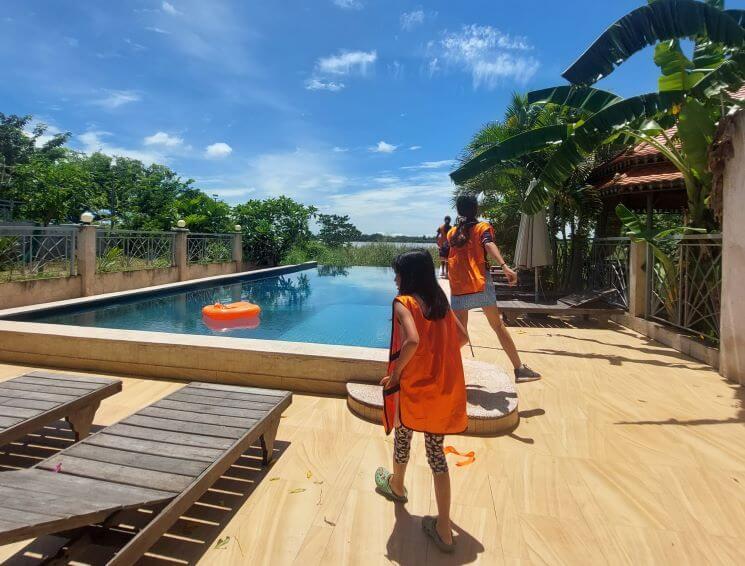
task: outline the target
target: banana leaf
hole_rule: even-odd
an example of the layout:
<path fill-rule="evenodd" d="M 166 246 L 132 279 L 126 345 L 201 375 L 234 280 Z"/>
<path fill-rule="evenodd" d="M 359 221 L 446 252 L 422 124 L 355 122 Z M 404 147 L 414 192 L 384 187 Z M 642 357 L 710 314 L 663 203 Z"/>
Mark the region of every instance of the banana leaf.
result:
<path fill-rule="evenodd" d="M 575 130 L 570 138 L 563 142 L 553 154 L 539 176 L 541 189 L 528 193 L 522 210 L 528 214 L 534 214 L 546 205 L 551 191 L 558 191 L 576 168 L 592 151 L 633 124 L 645 119 L 649 119 L 683 101 L 683 92 L 666 92 L 664 93 L 649 93 L 621 100 L 596 113 Z"/>
<path fill-rule="evenodd" d="M 563 77 L 573 84 L 591 84 L 612 72 L 615 68 L 644 47 L 663 41 L 679 38 L 706 36 L 712 41 L 731 48 L 741 48 L 745 42 L 745 30 L 732 16 L 716 8 L 694 0 L 659 0 L 634 10 L 614 23 L 588 48 L 584 54 L 563 73 Z"/>
<path fill-rule="evenodd" d="M 745 82 L 745 51 L 738 51 L 720 65 L 715 69 L 705 74 L 691 89 L 691 94 L 697 98 L 711 98 L 717 96 L 724 91 L 733 92 L 740 88 Z"/>
<path fill-rule="evenodd" d="M 555 125 L 533 129 L 506 139 L 484 151 L 466 162 L 450 174 L 451 179 L 457 184 L 461 184 L 487 171 L 499 163 L 537 151 L 567 139 L 570 129 L 565 125 Z"/>
<path fill-rule="evenodd" d="M 655 48 L 654 53 L 654 62 L 660 69 L 662 73 L 658 81 L 658 88 L 660 92 L 687 90 L 702 78 L 704 72 L 698 71 L 693 71 L 694 67 L 693 62 L 686 57 L 681 48 L 678 39 L 660 42 Z M 703 57 L 703 52 L 699 54 Z"/>
<path fill-rule="evenodd" d="M 538 90 L 530 92 L 527 94 L 529 104 L 545 104 L 552 103 L 594 113 L 599 111 L 612 103 L 622 100 L 622 97 L 610 92 L 589 87 L 578 87 L 570 85 L 565 85 L 556 87 Z"/>
<path fill-rule="evenodd" d="M 729 9 L 722 12 L 727 15 L 733 19 L 741 26 L 745 26 L 745 10 L 735 9 Z"/>
<path fill-rule="evenodd" d="M 716 127 L 716 118 L 711 113 L 709 109 L 695 99 L 689 99 L 683 106 L 679 116 L 678 133 L 682 148 L 685 154 L 687 164 L 698 179 L 702 179 L 708 175 L 708 152 L 713 139 Z"/>

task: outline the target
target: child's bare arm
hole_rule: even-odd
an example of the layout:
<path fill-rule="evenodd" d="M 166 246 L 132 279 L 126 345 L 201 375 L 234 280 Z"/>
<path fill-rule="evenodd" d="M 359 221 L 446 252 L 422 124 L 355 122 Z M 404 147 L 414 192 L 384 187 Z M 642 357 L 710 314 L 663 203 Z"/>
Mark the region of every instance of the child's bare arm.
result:
<path fill-rule="evenodd" d="M 400 380 L 401 373 L 410 360 L 413 358 L 419 344 L 419 337 L 415 322 L 413 317 L 407 308 L 397 301 L 394 306 L 394 316 L 396 316 L 402 332 L 402 341 L 400 353 L 394 370 L 390 376 L 384 377 L 381 383 L 386 388 L 391 388 L 398 384 Z"/>

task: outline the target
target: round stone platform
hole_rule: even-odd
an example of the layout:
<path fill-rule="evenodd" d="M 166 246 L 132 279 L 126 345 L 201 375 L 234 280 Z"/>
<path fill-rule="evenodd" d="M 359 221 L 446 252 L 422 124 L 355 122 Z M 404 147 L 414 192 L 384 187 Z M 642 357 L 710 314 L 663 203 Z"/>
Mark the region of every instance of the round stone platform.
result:
<path fill-rule="evenodd" d="M 467 391 L 468 428 L 465 434 L 482 435 L 496 435 L 511 432 L 517 425 L 519 420 L 517 391 L 514 384 L 515 379 L 498 366 L 473 360 L 465 359 L 464 363 Z M 382 387 L 376 384 L 347 382 L 348 405 L 353 413 L 372 422 L 382 422 L 382 410 L 383 402 Z"/>

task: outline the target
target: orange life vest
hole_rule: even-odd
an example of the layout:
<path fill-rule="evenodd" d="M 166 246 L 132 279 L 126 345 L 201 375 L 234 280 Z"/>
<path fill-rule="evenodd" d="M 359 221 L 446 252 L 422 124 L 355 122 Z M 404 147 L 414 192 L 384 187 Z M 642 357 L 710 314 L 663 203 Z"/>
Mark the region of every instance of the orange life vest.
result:
<path fill-rule="evenodd" d="M 437 233 L 437 238 L 436 242 L 439 249 L 447 242 L 447 230 L 444 224 L 438 228 Z"/>
<path fill-rule="evenodd" d="M 397 420 L 405 427 L 416 431 L 437 434 L 460 434 L 467 429 L 466 391 L 458 330 L 453 312 L 449 311 L 443 319 L 432 321 L 426 319 L 416 299 L 411 296 L 400 295 L 395 299 L 412 313 L 419 336 L 419 344 L 414 356 L 404 368 L 398 385 L 384 391 L 384 424 L 387 434 L 397 425 Z M 390 375 L 393 371 L 399 355 L 402 341 L 402 332 L 394 312 L 388 371 Z"/>
<path fill-rule="evenodd" d="M 468 241 L 465 245 L 458 247 L 453 245 L 452 239 L 458 229 L 454 227 L 448 232 L 448 241 L 450 245 L 450 251 L 448 261 L 448 274 L 452 295 L 463 295 L 477 293 L 484 291 L 486 283 L 486 275 L 488 271 L 486 252 L 482 240 L 484 233 L 489 232 L 494 241 L 494 232 L 492 226 L 486 222 L 479 222 L 471 227 Z"/>

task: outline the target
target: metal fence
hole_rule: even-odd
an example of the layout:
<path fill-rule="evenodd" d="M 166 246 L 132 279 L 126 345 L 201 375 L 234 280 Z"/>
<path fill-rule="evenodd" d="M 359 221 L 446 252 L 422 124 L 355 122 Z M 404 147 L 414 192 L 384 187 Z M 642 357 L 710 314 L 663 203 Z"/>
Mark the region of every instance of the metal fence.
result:
<path fill-rule="evenodd" d="M 166 268 L 175 265 L 175 233 L 169 232 L 155 232 L 99 229 L 96 235 L 96 272 L 117 272 L 156 268 Z"/>
<path fill-rule="evenodd" d="M 605 238 L 595 238 L 590 244 L 588 259 L 586 265 L 585 280 L 589 290 L 607 290 L 611 289 L 615 292 L 604 299 L 605 301 L 622 308 L 628 309 L 629 299 L 628 291 L 629 285 L 630 247 L 631 243 L 629 237 L 609 237 Z"/>
<path fill-rule="evenodd" d="M 189 233 L 187 236 L 187 259 L 188 263 L 192 263 L 203 264 L 228 262 L 232 261 L 232 251 L 233 235 L 229 234 L 219 234 Z"/>
<path fill-rule="evenodd" d="M 77 227 L 48 227 L 0 226 L 0 282 L 66 277 L 77 274 L 76 253 L 76 245 Z"/>
<path fill-rule="evenodd" d="M 661 243 L 655 249 L 650 246 L 647 264 L 652 266 L 651 277 L 648 276 L 647 307 L 650 317 L 698 335 L 717 343 L 720 335 L 721 286 L 722 274 L 722 234 L 706 234 L 704 235 L 687 235 Z"/>

